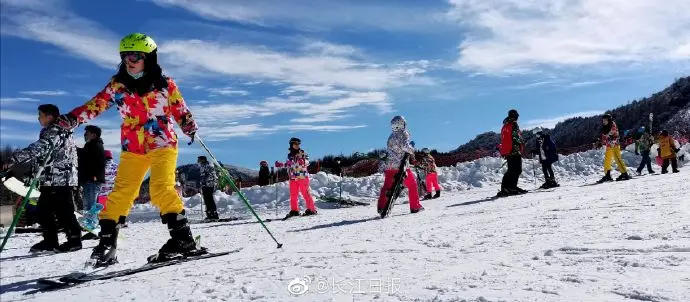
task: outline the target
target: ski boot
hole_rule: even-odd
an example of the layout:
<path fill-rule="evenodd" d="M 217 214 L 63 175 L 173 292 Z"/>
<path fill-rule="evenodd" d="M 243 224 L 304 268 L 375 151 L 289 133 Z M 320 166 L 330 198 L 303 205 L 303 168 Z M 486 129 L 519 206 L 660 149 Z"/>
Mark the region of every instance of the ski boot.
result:
<path fill-rule="evenodd" d="M 428 194 L 424 195 L 423 200 L 427 200 L 432 199 L 432 194 L 430 193 L 426 193 Z"/>
<path fill-rule="evenodd" d="M 516 187 L 509 189 L 514 191 L 518 194 L 523 194 L 528 193 L 528 191 L 523 189 L 516 186 Z"/>
<path fill-rule="evenodd" d="M 192 235 L 184 209 L 180 214 L 172 213 L 161 215 L 162 222 L 167 225 L 171 237 L 159 250 L 157 254 L 152 255 L 147 258 L 149 263 L 155 263 L 168 261 L 186 257 L 186 256 L 199 255 L 206 253 L 205 249 L 197 247 L 197 244 Z"/>
<path fill-rule="evenodd" d="M 300 211 L 292 210 L 282 219 L 285 220 L 286 220 L 292 217 L 298 217 L 302 215 L 298 212 Z"/>
<path fill-rule="evenodd" d="M 309 216 L 316 215 L 317 213 L 317 211 L 315 210 L 308 209 L 301 215 L 304 216 Z"/>
<path fill-rule="evenodd" d="M 60 245 L 54 249 L 55 254 L 56 253 L 62 253 L 75 251 L 83 249 L 82 248 L 81 233 L 76 233 L 78 234 L 70 234 L 68 237 L 68 241 Z"/>
<path fill-rule="evenodd" d="M 618 181 L 622 181 L 631 179 L 627 172 L 622 174 L 615 180 Z"/>
<path fill-rule="evenodd" d="M 420 208 L 416 209 L 411 209 L 410 211 L 412 214 L 417 213 L 425 210 L 424 209 L 424 208 L 420 206 Z"/>
<path fill-rule="evenodd" d="M 58 246 L 58 245 L 57 241 L 48 240 L 44 239 L 30 248 L 30 252 L 33 253 L 54 252 L 54 251 Z"/>
<path fill-rule="evenodd" d="M 88 263 L 86 264 L 95 267 L 99 267 L 108 266 L 117 262 L 116 253 L 116 246 L 119 228 L 118 223 L 113 220 L 103 219 L 99 221 L 101 230 L 99 234 L 100 240 L 98 245 L 93 250 Z"/>
<path fill-rule="evenodd" d="M 613 180 L 610 174 L 610 171 L 607 171 L 604 177 L 598 181 L 597 182 L 598 184 L 606 182 L 610 182 L 613 181 Z"/>
<path fill-rule="evenodd" d="M 206 213 L 206 217 L 204 221 L 208 222 L 212 222 L 220 220 L 219 219 L 219 215 L 217 211 L 207 211 Z"/>
<path fill-rule="evenodd" d="M 441 191 L 436 191 L 436 192 L 432 198 L 435 199 L 439 198 L 441 193 Z"/>
<path fill-rule="evenodd" d="M 517 195 L 517 192 L 514 191 L 506 188 L 502 188 L 497 194 L 496 197 L 506 197 L 514 195 Z"/>

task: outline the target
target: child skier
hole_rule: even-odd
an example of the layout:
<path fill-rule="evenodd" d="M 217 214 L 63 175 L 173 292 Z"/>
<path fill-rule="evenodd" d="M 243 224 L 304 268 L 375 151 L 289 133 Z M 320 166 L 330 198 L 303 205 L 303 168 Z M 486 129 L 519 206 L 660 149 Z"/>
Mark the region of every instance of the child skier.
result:
<path fill-rule="evenodd" d="M 650 132 L 651 131 L 643 126 L 638 130 L 641 134 L 640 138 L 636 142 L 636 155 L 642 155 L 642 161 L 637 169 L 637 173 L 639 176 L 646 165 L 649 174 L 654 174 L 651 164 L 651 159 L 650 154 L 651 148 L 654 144 L 654 138 Z"/>
<path fill-rule="evenodd" d="M 289 152 L 285 166 L 289 175 L 290 204 L 291 210 L 286 216 L 285 219 L 296 216 L 300 216 L 298 198 L 300 193 L 306 202 L 307 210 L 304 212 L 303 216 L 317 215 L 315 204 L 310 192 L 310 188 L 309 173 L 307 169 L 309 162 L 308 155 L 300 148 L 301 140 L 298 138 L 292 137 L 289 142 L 290 145 Z"/>
<path fill-rule="evenodd" d="M 539 188 L 545 189 L 559 186 L 555 179 L 555 176 L 552 168 L 552 164 L 558 161 L 558 155 L 556 146 L 555 142 L 551 139 L 550 135 L 546 134 L 542 131 L 540 131 L 536 134 L 537 138 L 537 148 L 536 152 L 539 156 L 539 160 L 542 166 L 542 170 L 545 178 L 545 183 Z"/>
<path fill-rule="evenodd" d="M 42 129 L 39 136 L 39 140 L 31 144 L 27 147 L 14 153 L 5 166 L 11 168 L 13 164 L 24 162 L 33 159 L 43 159 L 49 157 L 48 163 L 40 177 L 39 184 L 41 194 L 37 202 L 38 219 L 42 230 L 43 240 L 31 247 L 29 252 L 66 252 L 80 250 L 82 246 L 81 235 L 81 228 L 74 213 L 74 190 L 78 183 L 78 161 L 76 145 L 71 132 L 65 131 L 58 126 L 55 121 L 60 115 L 58 107 L 52 104 L 46 104 L 38 106 L 38 119 Z M 60 225 L 64 228 L 68 241 L 58 246 L 58 226 L 56 222 Z"/>
<path fill-rule="evenodd" d="M 679 171 L 677 167 L 677 160 L 676 155 L 680 150 L 676 148 L 675 143 L 673 139 L 669 134 L 667 130 L 662 130 L 658 140 L 659 148 L 657 149 L 659 156 L 663 159 L 662 170 L 662 174 L 668 173 L 668 167 L 670 162 L 672 169 L 672 173 L 678 173 Z"/>
<path fill-rule="evenodd" d="M 422 151 L 424 154 L 420 161 L 420 165 L 426 174 L 425 181 L 427 194 L 424 197 L 424 199 L 435 199 L 440 197 L 441 192 L 441 188 L 438 182 L 437 167 L 435 161 L 428 148 L 423 148 Z M 435 188 L 436 194 L 432 197 L 431 193 Z"/>
<path fill-rule="evenodd" d="M 209 162 L 205 156 L 199 156 L 197 161 L 200 171 L 200 180 L 203 200 L 206 207 L 206 221 L 218 220 L 219 216 L 217 212 L 217 207 L 214 198 L 214 193 L 218 184 L 218 177 L 216 173 L 216 170 L 213 164 Z"/>
<path fill-rule="evenodd" d="M 605 114 L 602 119 L 602 126 L 600 140 L 598 144 L 606 147 L 604 163 L 604 168 L 605 176 L 597 182 L 601 183 L 613 180 L 610 174 L 612 162 L 614 159 L 621 174 L 615 181 L 629 180 L 630 178 L 627 172 L 627 168 L 622 158 L 621 153 L 618 127 L 610 114 Z"/>
<path fill-rule="evenodd" d="M 384 183 L 381 189 L 378 201 L 377 212 L 380 214 L 385 207 L 387 199 L 386 195 L 387 191 L 392 189 L 395 175 L 399 172 L 399 168 L 405 153 L 410 154 L 410 160 L 403 165 L 406 173 L 403 183 L 409 191 L 408 195 L 411 214 L 424 210 L 420 203 L 416 180 L 414 175 L 408 165 L 410 161 L 414 161 L 414 149 L 410 141 L 410 135 L 406 128 L 406 120 L 401 116 L 395 116 L 391 121 L 392 132 L 389 137 L 387 143 L 386 159 L 384 169 Z"/>
<path fill-rule="evenodd" d="M 100 187 L 97 197 L 97 203 L 103 207 L 101 211 L 106 208 L 105 207 L 108 195 L 112 192 L 117 172 L 117 163 L 113 160 L 112 151 L 108 150 L 104 150 L 105 166 L 104 179 L 104 183 Z M 96 239 L 97 237 L 90 233 L 86 233 L 82 238 L 82 240 Z M 87 223 L 96 225 L 98 218 L 97 216 L 92 218 L 97 221 L 89 222 Z M 84 217 L 87 219 L 91 219 L 91 217 Z M 120 223 L 124 223 L 122 220 Z"/>
<path fill-rule="evenodd" d="M 121 63 L 118 71 L 101 91 L 84 105 L 59 118 L 59 123 L 63 128 L 72 129 L 95 118 L 110 108 L 116 106 L 123 120 L 121 127 L 122 152 L 113 190 L 108 197 L 105 208 L 100 214 L 100 241 L 91 254 L 91 258 L 97 266 L 115 263 L 116 245 L 119 229 L 118 220 L 122 217 L 126 217 L 139 192 L 140 186 L 150 168 L 150 189 L 151 203 L 159 208 L 162 221 L 168 227 L 170 239 L 159 249 L 158 253 L 148 258 L 150 262 L 164 261 L 168 258 L 180 255 L 199 252 L 188 223 L 183 203 L 175 190 L 175 172 L 178 154 L 178 138 L 174 129 L 175 120 L 184 134 L 193 139 L 198 128 L 175 82 L 161 71 L 157 58 L 157 45 L 151 37 L 140 33 L 125 36 L 120 43 L 120 51 Z"/>

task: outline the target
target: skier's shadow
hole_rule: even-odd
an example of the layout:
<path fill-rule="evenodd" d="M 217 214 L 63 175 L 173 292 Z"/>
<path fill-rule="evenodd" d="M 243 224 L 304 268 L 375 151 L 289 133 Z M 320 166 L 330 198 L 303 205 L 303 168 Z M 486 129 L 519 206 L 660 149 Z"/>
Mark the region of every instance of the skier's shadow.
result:
<path fill-rule="evenodd" d="M 300 232 L 320 229 L 348 225 L 360 223 L 380 219 L 379 217 L 370 217 L 368 218 L 361 219 L 355 220 L 345 220 L 343 221 L 326 224 L 318 225 L 308 228 L 296 230 L 290 230 L 286 232 Z"/>
<path fill-rule="evenodd" d="M 478 200 L 465 202 L 457 204 L 447 206 L 447 208 L 460 206 L 464 206 L 482 203 L 485 202 L 496 200 L 496 197 L 488 197 L 486 198 L 480 199 Z"/>
<path fill-rule="evenodd" d="M 56 255 L 53 253 L 44 253 L 42 254 L 33 254 L 21 255 L 3 258 L 0 258 L 0 261 L 7 261 L 20 260 L 34 258 L 38 258 L 42 257 Z"/>
<path fill-rule="evenodd" d="M 38 284 L 38 280 L 43 279 L 48 279 L 60 277 L 61 276 L 54 276 L 52 277 L 44 277 L 28 280 L 20 281 L 8 284 L 4 284 L 0 285 L 0 295 L 13 292 L 30 292 L 28 291 L 34 292 L 38 291 L 44 287 Z"/>

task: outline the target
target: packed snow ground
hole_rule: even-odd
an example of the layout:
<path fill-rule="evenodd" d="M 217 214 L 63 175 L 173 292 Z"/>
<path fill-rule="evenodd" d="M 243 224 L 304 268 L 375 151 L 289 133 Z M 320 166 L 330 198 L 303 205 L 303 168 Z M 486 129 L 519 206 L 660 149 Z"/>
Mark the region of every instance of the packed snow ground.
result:
<path fill-rule="evenodd" d="M 562 158 L 555 170 L 562 186 L 548 191 L 482 202 L 483 198 L 495 195 L 501 175 L 499 159 L 483 159 L 451 168 L 443 168 L 440 179 L 448 191 L 441 198 L 423 202 L 426 211 L 410 215 L 408 204 L 398 204 L 389 218 L 378 220 L 374 205 L 346 208 L 322 207 L 317 216 L 265 223 L 284 246 L 278 250 L 263 228 L 253 220 L 193 225 L 193 234 L 202 236 L 202 244 L 214 251 L 244 248 L 239 253 L 159 269 L 113 280 L 98 281 L 55 292 L 34 293 L 36 279 L 62 275 L 81 269 L 96 241 L 86 241 L 84 250 L 73 253 L 31 257 L 27 249 L 41 238 L 35 234 L 19 234 L 12 237 L 0 259 L 0 301 L 106 301 L 110 300 L 157 301 L 551 301 L 690 301 L 690 204 L 686 195 L 690 188 L 690 171 L 686 167 L 676 174 L 645 176 L 625 182 L 580 187 L 601 178 L 601 152 L 591 151 Z M 120 264 L 107 270 L 139 266 L 168 239 L 166 228 L 158 221 L 130 223 L 119 243 Z M 277 218 L 274 212 L 283 202 L 274 203 L 275 191 L 267 188 L 246 188 L 247 195 L 262 211 L 262 218 Z M 381 182 L 380 175 L 367 178 L 344 180 L 348 195 L 366 198 L 375 197 Z M 338 178 L 316 174 L 311 186 L 318 194 L 332 194 Z M 531 163 L 526 162 L 521 187 L 533 189 Z M 239 212 L 242 205 L 226 197 L 226 214 Z M 635 155 L 625 154 L 626 162 L 636 168 Z M 141 205 L 138 209 L 142 222 L 149 211 Z M 293 293 L 307 288 L 301 295 L 291 293 L 287 288 L 292 284 Z M 262 191 L 271 196 L 263 200 L 257 198 Z"/>

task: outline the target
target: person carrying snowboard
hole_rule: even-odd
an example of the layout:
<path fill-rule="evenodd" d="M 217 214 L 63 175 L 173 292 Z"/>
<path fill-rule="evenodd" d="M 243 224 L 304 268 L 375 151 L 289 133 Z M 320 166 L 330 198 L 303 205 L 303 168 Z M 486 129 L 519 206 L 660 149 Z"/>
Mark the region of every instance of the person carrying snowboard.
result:
<path fill-rule="evenodd" d="M 403 184 L 409 191 L 408 198 L 411 213 L 416 213 L 425 209 L 421 205 L 415 177 L 409 166 L 409 162 L 415 161 L 414 155 L 415 151 L 411 144 L 410 135 L 408 131 L 404 117 L 400 116 L 395 116 L 391 121 L 392 132 L 389 137 L 387 143 L 387 148 L 385 156 L 385 161 L 382 167 L 384 170 L 384 182 L 380 192 L 377 208 L 377 211 L 380 215 L 386 205 L 388 190 L 392 190 L 395 176 L 398 172 L 403 158 L 407 152 L 409 155 L 409 160 L 404 165 L 405 174 Z"/>
<path fill-rule="evenodd" d="M 159 209 L 162 223 L 166 224 L 171 238 L 159 249 L 158 253 L 148 258 L 149 262 L 165 261 L 169 258 L 181 255 L 200 252 L 190 229 L 182 201 L 175 191 L 175 173 L 178 154 L 178 139 L 174 127 L 176 121 L 183 133 L 193 139 L 198 127 L 175 82 L 163 73 L 157 58 L 157 45 L 151 37 L 140 33 L 135 33 L 122 38 L 119 49 L 121 60 L 118 72 L 112 77 L 103 89 L 85 104 L 58 118 L 58 124 L 65 129 L 73 129 L 91 120 L 112 107 L 117 107 L 123 121 L 121 128 L 121 138 L 122 152 L 113 190 L 108 197 L 105 209 L 99 214 L 100 234 L 99 244 L 94 248 L 90 257 L 97 266 L 112 264 L 116 259 L 116 246 L 119 230 L 118 219 L 127 216 L 132 205 L 139 193 L 139 188 L 150 169 L 150 202 Z"/>
<path fill-rule="evenodd" d="M 537 139 L 537 150 L 534 152 L 539 155 L 539 160 L 542 166 L 542 170 L 545 178 L 545 183 L 539 188 L 546 189 L 554 187 L 559 187 L 559 185 L 556 181 L 552 166 L 558 159 L 557 147 L 555 143 L 549 134 L 544 133 L 543 131 L 539 131 L 536 135 Z"/>
<path fill-rule="evenodd" d="M 500 154 L 506 159 L 508 168 L 503 177 L 500 190 L 497 196 L 507 196 L 527 193 L 527 191 L 518 187 L 519 178 L 522 172 L 522 155 L 524 151 L 524 142 L 517 122 L 519 117 L 517 110 L 512 109 L 508 112 L 508 116 L 503 121 L 503 126 L 501 132 L 501 142 L 499 148 Z"/>
<path fill-rule="evenodd" d="M 627 168 L 622 158 L 621 153 L 618 127 L 610 114 L 605 114 L 602 118 L 602 126 L 600 140 L 598 144 L 606 147 L 604 163 L 604 168 L 605 176 L 597 182 L 599 183 L 608 182 L 613 180 L 610 174 L 612 167 L 612 161 L 615 160 L 621 174 L 615 181 L 629 180 L 630 178 L 627 172 Z"/>
<path fill-rule="evenodd" d="M 285 219 L 296 216 L 300 216 L 299 205 L 299 195 L 301 194 L 305 201 L 307 209 L 302 216 L 307 216 L 316 215 L 317 212 L 313 198 L 310 191 L 310 186 L 309 173 L 307 169 L 309 164 L 309 159 L 307 154 L 301 147 L 301 140 L 294 137 L 290 139 L 289 144 L 290 145 L 286 163 L 284 164 L 289 176 L 290 205 L 291 211 L 286 215 Z"/>
<path fill-rule="evenodd" d="M 424 197 L 424 199 L 435 199 L 440 197 L 441 192 L 441 188 L 438 182 L 437 165 L 436 167 L 435 161 L 428 148 L 423 148 L 422 151 L 424 155 L 420 160 L 419 166 L 422 168 L 425 173 L 425 181 L 427 194 Z M 431 193 L 434 189 L 436 193 L 432 197 Z"/>
<path fill-rule="evenodd" d="M 217 208 L 214 198 L 214 193 L 218 184 L 218 177 L 214 165 L 210 162 L 209 162 L 205 156 L 199 156 L 197 161 L 200 171 L 200 182 L 203 200 L 206 207 L 206 221 L 215 220 L 219 219 Z"/>
<path fill-rule="evenodd" d="M 673 139 L 669 134 L 667 130 L 662 130 L 659 136 L 659 141 L 658 139 L 659 148 L 657 149 L 659 156 L 663 159 L 662 170 L 661 174 L 668 174 L 668 168 L 670 162 L 673 173 L 678 173 L 679 171 L 677 167 L 677 159 L 676 155 L 680 150 L 677 148 Z"/>
<path fill-rule="evenodd" d="M 14 153 L 3 168 L 11 168 L 15 164 L 37 159 L 34 171 L 38 169 L 38 165 L 44 158 L 49 157 L 48 163 L 39 178 L 40 196 L 37 203 L 38 220 L 41 227 L 43 240 L 32 246 L 29 252 L 68 252 L 82 249 L 81 228 L 75 215 L 74 190 L 78 185 L 78 162 L 77 149 L 73 136 L 73 132 L 61 129 L 56 122 L 60 115 L 58 107 L 52 104 L 43 104 L 38 107 L 38 119 L 42 129 L 39 135 L 39 140 Z M 58 242 L 58 224 L 65 229 L 67 241 L 59 246 Z"/>
<path fill-rule="evenodd" d="M 638 130 L 641 134 L 640 138 L 636 142 L 636 155 L 641 155 L 642 159 L 636 171 L 639 176 L 646 165 L 646 167 L 650 175 L 655 173 L 651 165 L 652 161 L 650 156 L 651 148 L 655 143 L 653 135 L 649 132 L 651 131 L 643 126 Z"/>

